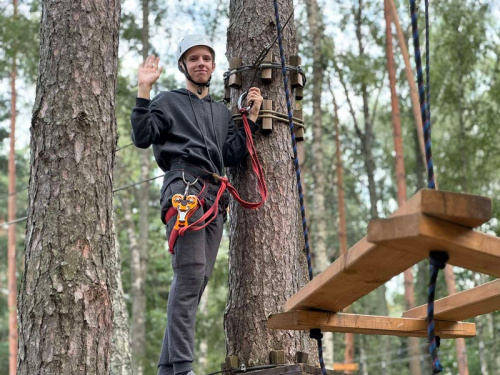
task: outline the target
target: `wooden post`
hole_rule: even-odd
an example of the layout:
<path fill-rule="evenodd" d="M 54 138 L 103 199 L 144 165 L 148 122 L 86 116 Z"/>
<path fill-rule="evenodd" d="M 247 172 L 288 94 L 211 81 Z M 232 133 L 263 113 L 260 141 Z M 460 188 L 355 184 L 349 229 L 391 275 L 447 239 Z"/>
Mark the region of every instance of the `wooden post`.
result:
<path fill-rule="evenodd" d="M 303 88 L 303 79 L 302 75 L 297 72 L 290 72 L 290 77 L 291 87 L 294 88 Z M 298 56 L 291 56 L 289 60 L 291 66 L 296 66 L 296 67 L 300 66 L 301 62 L 301 58 Z"/>
<path fill-rule="evenodd" d="M 302 363 L 307 364 L 308 362 L 308 358 L 309 354 L 305 352 L 298 351 L 297 353 L 296 351 L 296 363 Z"/>
<path fill-rule="evenodd" d="M 273 131 L 273 119 L 271 118 L 263 118 L 262 121 L 262 131 L 269 132 Z M 264 99 L 263 102 L 263 110 L 273 110 L 273 102 L 272 100 Z"/>
<path fill-rule="evenodd" d="M 305 127 L 296 125 L 294 130 L 296 139 L 299 142 L 304 140 L 304 128 Z M 293 117 L 303 120 L 303 112 L 299 104 L 297 104 L 297 108 L 293 110 Z"/>
<path fill-rule="evenodd" d="M 295 90 L 295 98 L 298 102 L 299 101 L 303 99 L 303 87 L 296 87 Z"/>
<path fill-rule="evenodd" d="M 272 68 L 266 68 L 262 70 L 261 78 L 262 82 L 268 84 L 272 82 Z M 271 63 L 273 60 L 272 50 L 271 52 L 270 50 L 262 62 L 267 63 Z"/>
<path fill-rule="evenodd" d="M 239 360 L 238 356 L 229 356 L 225 358 L 225 369 L 227 370 L 238 369 L 239 367 Z"/>
<path fill-rule="evenodd" d="M 270 363 L 275 365 L 284 364 L 285 362 L 285 357 L 284 350 L 274 350 L 270 352 Z"/>
<path fill-rule="evenodd" d="M 236 88 L 241 88 L 241 73 L 238 73 L 230 75 L 229 80 L 229 87 Z M 232 70 L 238 68 L 242 65 L 242 58 L 240 57 L 234 57 L 230 59 L 230 65 L 229 63 L 230 70 Z"/>
<path fill-rule="evenodd" d="M 229 83 L 229 79 L 225 82 L 224 87 L 224 101 L 228 103 L 229 103 L 231 99 L 230 94 L 231 90 L 230 89 Z"/>

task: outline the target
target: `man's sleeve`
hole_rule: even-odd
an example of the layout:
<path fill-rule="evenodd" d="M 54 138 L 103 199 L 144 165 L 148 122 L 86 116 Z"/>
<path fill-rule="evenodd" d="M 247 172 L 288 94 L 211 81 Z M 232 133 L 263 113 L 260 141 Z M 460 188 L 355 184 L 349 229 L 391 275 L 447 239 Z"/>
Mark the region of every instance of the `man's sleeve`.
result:
<path fill-rule="evenodd" d="M 230 112 L 228 110 L 228 115 L 229 119 L 228 124 L 228 131 L 226 141 L 223 148 L 224 164 L 228 167 L 233 167 L 237 165 L 241 162 L 248 152 L 246 146 L 246 136 L 243 125 L 236 129 L 235 124 Z M 249 119 L 248 121 L 252 135 L 259 129 L 258 125 Z"/>
<path fill-rule="evenodd" d="M 158 100 L 161 94 L 152 100 L 141 98 L 136 98 L 136 105 L 132 110 L 131 116 L 132 134 L 133 143 L 140 148 L 148 148 L 151 144 L 164 142 L 170 130 L 169 119 L 158 104 Z"/>

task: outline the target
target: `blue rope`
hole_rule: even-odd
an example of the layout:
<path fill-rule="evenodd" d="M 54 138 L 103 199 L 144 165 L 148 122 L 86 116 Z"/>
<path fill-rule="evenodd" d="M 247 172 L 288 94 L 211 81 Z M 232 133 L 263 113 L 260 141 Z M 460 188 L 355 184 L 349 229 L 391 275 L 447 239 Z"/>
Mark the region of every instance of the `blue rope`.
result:
<path fill-rule="evenodd" d="M 439 269 L 443 269 L 446 265 L 448 258 L 448 253 L 441 251 L 431 251 L 430 256 L 430 278 L 428 294 L 428 308 L 427 315 L 428 331 L 429 353 L 431 357 L 433 373 L 438 373 L 444 371 L 438 355 L 439 337 L 435 336 L 434 310 L 435 288 Z"/>
<path fill-rule="evenodd" d="M 419 97 L 423 127 L 428 177 L 428 189 L 436 189 L 435 183 L 432 157 L 431 144 L 430 99 L 430 59 L 429 36 L 429 11 L 428 0 L 425 0 L 426 54 L 426 88 L 424 92 L 423 77 L 417 19 L 417 13 L 415 0 L 410 0 L 410 6 L 416 67 L 417 71 L 417 79 L 419 90 Z M 431 251 L 430 256 L 430 278 L 428 294 L 428 303 L 427 320 L 429 353 L 431 357 L 433 374 L 444 371 L 438 355 L 439 339 L 435 334 L 434 311 L 435 287 L 439 269 L 443 269 L 448 259 L 448 253 L 440 251 Z"/>
<path fill-rule="evenodd" d="M 309 280 L 313 280 L 313 274 L 307 227 L 305 212 L 304 199 L 301 181 L 300 169 L 297 148 L 297 144 L 295 136 L 291 103 L 288 85 L 288 79 L 286 73 L 286 68 L 282 37 L 278 6 L 277 0 L 274 0 L 275 13 L 277 30 L 282 69 L 283 80 L 284 84 L 290 129 L 294 159 L 300 204 L 303 230 L 304 231 L 305 247 L 309 276 Z"/>
<path fill-rule="evenodd" d="M 302 189 L 299 163 L 297 149 L 297 144 L 295 136 L 292 110 L 288 85 L 288 81 L 286 73 L 286 68 L 280 20 L 277 0 L 273 0 L 274 4 L 279 46 L 282 70 L 283 80 L 287 106 L 294 158 L 294 164 L 296 172 L 297 184 L 300 203 L 302 222 L 305 244 L 305 250 L 307 259 L 309 278 L 311 281 L 313 278 L 313 274 L 306 219 L 303 193 Z M 320 329 L 313 329 L 310 333 L 311 338 L 317 339 L 318 344 L 318 351 L 321 370 L 323 375 L 328 375 L 324 364 L 323 356 L 322 343 L 321 341 L 322 335 Z"/>
<path fill-rule="evenodd" d="M 417 78 L 421 111 L 422 123 L 424 124 L 423 128 L 427 166 L 428 178 L 428 189 L 435 189 L 435 185 L 433 165 L 432 157 L 431 144 L 430 112 L 429 102 L 426 98 L 423 81 L 423 76 L 418 28 L 416 7 L 415 0 L 410 0 L 410 5 L 414 47 L 415 55 L 415 60 L 417 72 Z M 426 70 L 428 73 L 429 67 L 427 64 Z M 427 75 L 427 80 L 430 78 Z"/>

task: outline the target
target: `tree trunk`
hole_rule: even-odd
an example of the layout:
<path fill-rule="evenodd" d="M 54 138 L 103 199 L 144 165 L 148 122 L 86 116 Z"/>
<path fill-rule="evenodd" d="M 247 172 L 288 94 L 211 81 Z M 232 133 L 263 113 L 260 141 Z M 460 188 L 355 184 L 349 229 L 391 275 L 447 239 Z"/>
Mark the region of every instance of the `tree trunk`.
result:
<path fill-rule="evenodd" d="M 458 369 L 460 375 L 469 375 L 468 365 L 468 361 L 465 340 L 464 338 L 459 338 L 455 340 L 456 346 Z M 447 264 L 444 270 L 445 279 L 447 287 L 448 295 L 452 295 L 456 293 L 456 286 L 454 273 L 451 265 Z"/>
<path fill-rule="evenodd" d="M 372 151 L 374 140 L 373 124 L 370 118 L 368 90 L 366 83 L 362 81 L 361 86 L 364 120 L 364 133 L 361 138 L 365 169 L 367 174 L 370 203 L 370 218 L 374 219 L 378 218 L 377 202 L 378 202 L 374 175 L 375 171 L 375 164 Z M 359 55 L 361 59 L 365 58 L 363 41 L 361 29 L 362 23 L 363 0 L 358 0 L 358 9 L 355 10 L 356 36 L 358 41 Z M 384 316 L 388 316 L 388 311 L 386 297 L 386 287 L 383 285 L 376 289 L 378 313 Z M 389 363 L 390 361 L 390 346 L 390 338 L 385 336 L 380 338 L 384 349 L 384 358 L 383 363 Z M 384 369 L 386 375 L 390 375 L 390 367 Z"/>
<path fill-rule="evenodd" d="M 343 168 L 340 145 L 340 128 L 338 112 L 338 105 L 332 88 L 330 83 L 329 88 L 333 99 L 334 117 L 334 125 L 336 152 L 336 168 L 337 181 L 338 203 L 338 215 L 339 229 L 338 233 L 340 250 L 341 255 L 345 254 L 348 250 L 347 228 L 345 206 L 343 176 Z M 345 339 L 344 362 L 347 363 L 354 363 L 354 334 L 350 333 L 345 333 Z M 344 310 L 347 313 L 349 308 Z"/>
<path fill-rule="evenodd" d="M 124 299 L 121 275 L 121 254 L 119 244 L 116 233 L 115 227 L 113 232 L 116 248 L 113 271 L 111 274 L 111 283 L 113 311 L 113 328 L 111 350 L 110 374 L 115 375 L 129 375 L 132 373 L 131 360 L 131 353 L 129 339 L 129 317 L 127 307 Z"/>
<path fill-rule="evenodd" d="M 231 211 L 229 270 L 229 292 L 225 315 L 226 347 L 228 355 L 237 355 L 242 363 L 249 365 L 269 363 L 269 352 L 274 349 L 285 350 L 287 363 L 293 361 L 296 351 L 312 351 L 311 341 L 304 332 L 293 331 L 272 331 L 267 328 L 267 316 L 271 313 L 282 311 L 285 303 L 307 280 L 307 269 L 297 203 L 296 180 L 292 159 L 289 126 L 285 123 L 275 123 L 273 132 L 268 136 L 256 133 L 256 145 L 269 191 L 269 196 L 264 206 L 255 211 L 244 210 L 232 200 Z M 228 58 L 241 56 L 244 64 L 252 64 L 264 46 L 272 41 L 276 34 L 276 24 L 272 2 L 260 0 L 247 1 L 233 0 L 230 4 L 230 24 L 228 30 Z M 258 199 L 256 182 L 247 159 L 240 167 L 230 169 L 230 178 L 243 197 L 254 201 Z M 267 85 L 260 85 L 264 97 L 272 99 L 277 112 L 287 113 L 282 77 L 275 70 L 273 82 Z M 296 52 L 295 26 L 291 21 L 283 32 L 284 50 L 288 57 Z M 285 19 L 293 10 L 292 0 L 282 0 L 279 7 L 281 17 Z M 254 72 L 242 76 L 243 89 L 247 90 Z M 232 102 L 236 103 L 239 92 L 232 91 Z M 273 47 L 273 56 L 279 56 L 278 46 Z"/>
<path fill-rule="evenodd" d="M 325 203 L 325 190 L 326 182 L 323 163 L 324 157 L 322 141 L 323 139 L 323 128 L 322 119 L 321 100 L 325 62 L 322 53 L 322 44 L 323 34 L 320 8 L 316 0 L 306 0 L 307 17 L 312 44 L 313 64 L 312 91 L 313 118 L 312 125 L 313 138 L 312 141 L 312 178 L 314 182 L 313 195 L 313 216 L 314 226 L 312 248 L 315 255 L 315 274 L 318 274 L 330 265 L 330 255 L 327 250 L 327 225 Z M 333 333 L 326 331 L 323 335 L 323 353 L 324 363 L 331 367 L 334 362 L 334 348 Z"/>
<path fill-rule="evenodd" d="M 391 115 L 395 155 L 395 166 L 397 189 L 397 196 L 398 206 L 402 206 L 406 201 L 407 197 L 406 192 L 406 176 L 404 164 L 404 156 L 402 136 L 399 103 L 396 90 L 396 71 L 393 52 L 393 46 L 391 24 L 391 13 L 390 9 L 392 0 L 384 0 L 384 12 L 386 24 L 386 49 L 388 72 L 391 95 Z M 419 339 L 414 337 L 408 337 L 408 343 L 410 358 L 409 362 L 410 368 L 411 375 L 421 375 L 419 355 Z M 414 288 L 412 269 L 411 268 L 404 272 L 405 299 L 406 311 L 415 307 Z"/>
<path fill-rule="evenodd" d="M 147 270 L 149 243 L 149 198 L 150 185 L 148 181 L 140 185 L 138 192 L 139 212 L 139 237 L 138 246 L 131 246 L 131 282 L 132 310 L 131 329 L 132 369 L 134 374 L 138 375 L 142 375 L 144 371 L 144 361 L 146 357 L 146 302 L 145 287 Z M 149 48 L 149 0 L 142 0 L 142 14 L 143 18 L 142 37 L 142 52 L 143 62 L 147 59 Z M 151 164 L 151 152 L 149 148 L 144 150 L 138 150 L 141 160 L 141 180 L 145 181 L 150 178 Z"/>
<path fill-rule="evenodd" d="M 325 200 L 324 202 L 325 190 L 325 178 L 323 164 L 324 159 L 322 142 L 323 136 L 323 132 L 321 106 L 321 99 L 324 70 L 324 66 L 321 48 L 322 34 L 320 16 L 320 11 L 316 0 L 306 0 L 307 17 L 313 50 L 312 104 L 313 108 L 313 117 L 312 130 L 313 134 L 312 145 L 312 175 L 314 183 L 313 194 L 314 194 L 313 203 L 314 220 L 315 226 L 313 246 L 316 261 L 314 270 L 318 273 L 325 269 L 330 263 L 327 252 L 326 239 Z"/>
<path fill-rule="evenodd" d="M 40 63 L 31 132 L 31 165 L 25 259 L 25 267 L 19 301 L 19 355 L 18 370 L 20 374 L 108 374 L 110 370 L 110 352 L 112 328 L 111 272 L 114 266 L 115 243 L 113 234 L 112 173 L 117 138 L 115 112 L 115 98 L 120 10 L 120 1 L 88 1 L 84 3 L 43 1 L 40 34 Z"/>
<path fill-rule="evenodd" d="M 13 223 L 8 226 L 8 300 L 9 322 L 9 375 L 16 375 L 17 359 L 18 336 L 17 329 L 17 287 L 16 272 L 17 268 L 16 261 L 16 225 Z M 11 82 L 10 140 L 10 149 L 8 165 L 8 173 L 9 177 L 8 188 L 8 222 L 13 222 L 16 220 L 16 212 L 17 208 L 16 195 L 16 178 L 15 155 L 15 138 L 16 116 L 17 105 L 16 78 L 17 70 L 16 51 L 14 50 L 12 59 Z M 13 17 L 17 18 L 17 0 L 13 0 Z"/>
<path fill-rule="evenodd" d="M 410 94 L 412 105 L 413 115 L 417 132 L 419 144 L 421 152 L 422 162 L 426 165 L 424 140 L 423 133 L 423 129 L 418 92 L 416 87 L 415 80 L 410 60 L 406 39 L 400 24 L 397 9 L 394 3 L 394 0 L 389 0 L 389 9 L 390 15 L 395 26 L 400 48 L 405 64 L 405 70 L 406 76 L 410 89 Z"/>

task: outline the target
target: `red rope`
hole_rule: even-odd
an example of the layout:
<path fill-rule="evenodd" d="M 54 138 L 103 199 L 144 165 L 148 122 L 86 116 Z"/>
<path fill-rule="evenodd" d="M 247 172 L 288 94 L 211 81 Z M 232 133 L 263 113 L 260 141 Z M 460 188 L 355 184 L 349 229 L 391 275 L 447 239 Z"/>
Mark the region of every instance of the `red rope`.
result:
<path fill-rule="evenodd" d="M 173 255 L 175 242 L 178 236 L 182 236 L 186 231 L 191 230 L 196 231 L 204 228 L 210 224 L 217 216 L 218 212 L 219 201 L 226 188 L 230 193 L 238 202 L 242 207 L 250 209 L 258 209 L 263 205 L 268 196 L 268 192 L 263 173 L 257 154 L 247 118 L 248 112 L 245 108 L 240 110 L 246 136 L 246 146 L 252 161 L 252 168 L 257 177 L 258 188 L 261 199 L 259 202 L 249 202 L 242 199 L 235 187 L 230 184 L 229 180 L 225 177 L 218 176 L 216 177 L 220 182 L 220 186 L 214 204 L 199 219 L 185 227 L 183 227 L 177 230 L 173 229 L 169 239 L 169 250 Z M 175 208 L 171 207 L 166 214 L 166 222 L 174 216 L 176 212 Z M 202 226 L 200 224 L 205 221 Z"/>

